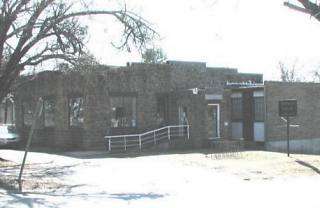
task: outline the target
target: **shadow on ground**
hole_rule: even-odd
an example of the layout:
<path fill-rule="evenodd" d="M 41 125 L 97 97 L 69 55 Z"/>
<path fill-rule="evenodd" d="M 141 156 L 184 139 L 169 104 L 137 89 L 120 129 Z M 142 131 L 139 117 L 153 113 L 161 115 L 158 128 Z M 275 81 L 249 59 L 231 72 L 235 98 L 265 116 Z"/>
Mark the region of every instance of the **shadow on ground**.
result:
<path fill-rule="evenodd" d="M 147 193 L 148 194 L 142 193 L 118 193 L 116 194 L 111 194 L 110 193 L 109 198 L 119 199 L 127 201 L 133 200 L 146 199 L 150 199 L 154 200 L 156 199 L 165 197 L 166 195 L 161 194 Z"/>
<path fill-rule="evenodd" d="M 49 190 L 58 189 L 65 186 L 53 179 L 58 179 L 65 176 L 74 174 L 74 168 L 79 164 L 59 166 L 52 166 L 45 163 L 43 164 L 28 164 L 25 168 L 24 173 L 22 178 L 23 180 L 23 190 Z M 8 166 L 0 168 L 0 188 L 4 189 L 11 192 L 18 192 L 19 185 L 17 180 L 20 169 L 20 165 L 14 165 L 12 166 Z"/>
<path fill-rule="evenodd" d="M 79 159 L 89 159 L 110 158 L 133 158 L 146 156 L 161 155 L 182 154 L 198 153 L 207 154 L 211 154 L 209 153 L 213 151 L 209 149 L 185 150 L 168 150 L 148 149 L 143 151 L 135 150 L 124 152 L 125 151 L 115 152 L 110 152 L 102 150 L 98 151 L 84 151 L 80 150 L 72 151 L 52 151 L 52 149 L 42 148 L 36 148 L 31 150 L 34 152 L 50 154 L 68 157 Z"/>
<path fill-rule="evenodd" d="M 169 155 L 180 154 L 180 155 L 187 154 L 191 154 L 196 153 L 206 155 L 217 154 L 222 155 L 226 155 L 238 153 L 240 154 L 245 151 L 241 151 L 233 152 L 221 151 L 217 152 L 216 150 L 212 149 L 199 149 L 195 150 L 175 150 L 153 151 L 151 150 L 139 152 L 124 152 L 110 153 L 105 151 L 79 152 L 63 152 L 50 153 L 68 157 L 80 159 L 92 159 L 113 158 L 135 158 L 149 156 L 165 155 Z"/>
<path fill-rule="evenodd" d="M 20 206 L 24 205 L 24 206 L 32 208 L 33 207 L 46 207 L 50 208 L 57 207 L 64 207 L 69 200 L 88 200 L 93 198 L 97 198 L 121 200 L 126 201 L 139 200 L 143 200 L 147 199 L 156 200 L 168 196 L 168 194 L 144 193 L 109 193 L 105 192 L 91 193 L 72 193 L 71 189 L 76 187 L 72 187 L 67 189 L 63 192 L 59 193 L 53 192 L 42 193 L 30 192 L 26 192 L 21 194 L 10 192 L 7 193 L 7 200 L 0 199 L 1 204 L 3 204 L 2 208 L 8 208 Z"/>
<path fill-rule="evenodd" d="M 295 160 L 295 162 L 303 166 L 311 169 L 315 172 L 320 175 L 320 170 L 318 168 L 307 162 L 300 160 L 296 159 L 298 160 Z"/>
<path fill-rule="evenodd" d="M 64 156 L 79 159 L 88 159 L 111 158 L 134 158 L 148 156 L 162 155 L 183 154 L 188 154 L 197 153 L 207 155 L 216 153 L 219 154 L 225 154 L 238 152 L 241 153 L 245 151 L 257 150 L 255 149 L 250 149 L 239 146 L 237 146 L 236 150 L 234 146 L 230 146 L 220 145 L 218 149 L 213 146 L 205 148 L 195 149 L 188 146 L 182 147 L 178 149 L 175 147 L 167 149 L 162 149 L 156 146 L 145 149 L 139 152 L 139 149 L 135 149 L 124 151 L 118 150 L 115 152 L 109 152 L 105 150 L 95 151 L 73 150 L 65 151 L 67 150 L 53 150 L 52 148 L 42 147 L 35 147 L 30 151 L 35 152 L 49 154 Z M 257 149 L 260 150 L 262 149 Z"/>
<path fill-rule="evenodd" d="M 6 197 L 10 198 L 7 200 L 3 201 L 0 199 L 1 204 L 3 204 L 4 205 L 0 207 L 3 208 L 7 208 L 25 206 L 31 208 L 35 207 L 36 204 L 38 208 L 39 207 L 42 207 L 53 208 L 58 206 L 59 205 L 42 197 L 35 197 L 27 196 L 23 194 L 17 194 L 12 192 L 8 192 Z"/>

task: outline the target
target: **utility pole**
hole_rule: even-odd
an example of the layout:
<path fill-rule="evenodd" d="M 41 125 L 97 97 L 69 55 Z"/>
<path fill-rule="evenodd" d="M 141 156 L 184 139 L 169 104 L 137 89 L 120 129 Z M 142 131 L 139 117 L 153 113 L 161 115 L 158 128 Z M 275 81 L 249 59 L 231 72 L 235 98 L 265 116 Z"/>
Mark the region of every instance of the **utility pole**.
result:
<path fill-rule="evenodd" d="M 32 125 L 29 133 L 24 155 L 20 170 L 19 177 L 18 176 L 19 191 L 22 192 L 22 177 L 25 164 L 27 156 L 31 143 L 35 127 L 36 127 L 37 121 L 40 117 L 42 113 L 43 107 L 43 102 L 42 98 L 39 98 L 38 102 L 36 106 L 36 110 L 34 114 Z"/>

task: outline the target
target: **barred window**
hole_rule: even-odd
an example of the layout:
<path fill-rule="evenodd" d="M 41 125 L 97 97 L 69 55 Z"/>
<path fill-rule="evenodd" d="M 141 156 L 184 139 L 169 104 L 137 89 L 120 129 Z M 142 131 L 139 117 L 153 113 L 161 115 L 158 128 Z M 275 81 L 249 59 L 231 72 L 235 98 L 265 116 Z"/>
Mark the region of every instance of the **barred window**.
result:
<path fill-rule="evenodd" d="M 13 124 L 15 119 L 14 108 L 14 103 L 10 100 L 8 99 L 1 103 L 0 101 L 0 124 Z"/>
<path fill-rule="evenodd" d="M 242 120 L 243 116 L 243 108 L 242 99 L 241 97 L 239 98 L 231 98 L 231 108 L 232 120 Z"/>
<path fill-rule="evenodd" d="M 8 99 L 2 105 L 2 107 L 0 104 L 0 113 L 2 113 L 2 115 L 0 115 L 0 123 L 13 124 L 15 123 L 15 112 L 14 105 L 13 101 L 12 101 Z M 2 110 L 1 109 L 2 108 Z"/>
<path fill-rule="evenodd" d="M 264 101 L 264 97 L 255 97 L 254 100 L 254 120 L 257 121 L 261 121 L 261 122 L 265 120 L 265 116 Z"/>
<path fill-rule="evenodd" d="M 111 123 L 111 127 L 135 127 L 136 125 L 136 97 L 130 96 L 115 96 L 110 98 L 112 112 Z"/>
<path fill-rule="evenodd" d="M 69 123 L 70 127 L 83 127 L 84 119 L 83 110 L 84 112 L 83 107 L 84 99 L 81 97 L 75 97 L 77 98 L 73 98 L 69 99 Z"/>
<path fill-rule="evenodd" d="M 54 117 L 55 111 L 55 100 L 53 99 L 47 99 L 45 100 L 44 101 L 44 107 L 43 111 L 44 121 L 44 126 L 47 127 L 54 127 L 55 125 Z"/>
<path fill-rule="evenodd" d="M 5 123 L 5 118 L 6 108 L 5 104 L 0 102 L 0 124 L 3 123 Z"/>
<path fill-rule="evenodd" d="M 23 124 L 26 126 L 30 126 L 32 125 L 33 117 L 34 110 L 33 105 L 31 101 L 25 101 L 23 102 L 22 103 L 23 119 Z"/>

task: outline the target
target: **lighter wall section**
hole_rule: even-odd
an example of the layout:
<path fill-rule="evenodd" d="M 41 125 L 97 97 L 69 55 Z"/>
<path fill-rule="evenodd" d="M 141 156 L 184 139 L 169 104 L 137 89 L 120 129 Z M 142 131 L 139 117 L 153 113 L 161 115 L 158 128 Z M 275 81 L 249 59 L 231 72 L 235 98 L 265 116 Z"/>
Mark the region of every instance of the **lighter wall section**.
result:
<path fill-rule="evenodd" d="M 291 140 L 301 140 L 312 143 L 312 139 L 320 138 L 320 130 L 319 126 L 320 120 L 320 84 L 314 83 L 295 83 L 273 82 L 265 82 L 265 91 L 266 113 L 266 135 L 267 141 L 284 141 L 286 138 L 286 124 L 278 115 L 278 101 L 286 99 L 297 99 L 298 109 L 298 116 L 290 118 L 290 124 L 299 124 L 299 127 L 295 127 L 290 128 L 290 136 Z M 281 142 L 277 142 L 266 146 L 272 149 L 279 143 L 281 145 Z M 305 148 L 306 153 L 311 153 L 314 151 L 309 148 Z M 305 144 L 310 147 L 313 145 Z"/>

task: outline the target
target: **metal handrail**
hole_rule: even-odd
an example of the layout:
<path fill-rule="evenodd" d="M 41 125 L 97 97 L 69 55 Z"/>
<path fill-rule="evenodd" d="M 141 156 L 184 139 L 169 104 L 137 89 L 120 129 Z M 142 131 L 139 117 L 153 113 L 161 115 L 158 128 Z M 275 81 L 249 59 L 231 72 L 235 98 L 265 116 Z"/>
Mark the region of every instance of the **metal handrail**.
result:
<path fill-rule="evenodd" d="M 141 134 L 131 134 L 129 135 L 121 135 L 107 136 L 103 137 L 106 138 L 113 138 L 120 137 L 118 138 L 125 137 L 137 137 Z"/>
<path fill-rule="evenodd" d="M 150 143 L 152 142 L 146 142 L 152 140 L 156 145 L 157 141 L 159 141 L 166 138 L 170 141 L 171 140 L 171 136 L 182 136 L 176 132 L 172 131 L 169 131 L 173 128 L 187 128 L 187 139 L 189 139 L 189 125 L 173 125 L 171 126 L 167 126 L 157 129 L 146 132 L 139 134 L 118 135 L 108 136 L 103 137 L 108 140 L 108 150 L 111 151 L 112 142 L 117 144 L 112 145 L 117 148 L 122 147 L 127 151 L 127 147 L 134 146 L 139 146 L 140 151 L 142 148 L 143 144 Z M 136 145 L 130 144 L 129 146 L 128 142 L 132 137 L 136 137 L 135 138 L 130 140 L 136 142 L 138 143 Z M 159 134 L 156 133 L 164 129 L 168 130 L 165 132 L 163 132 Z M 142 137 L 148 135 L 147 137 L 142 138 Z M 181 132 L 184 134 L 185 136 L 185 132 Z M 119 144 L 123 143 L 123 145 Z M 166 135 L 168 136 L 163 136 Z M 116 141 L 111 141 L 114 140 Z"/>
<path fill-rule="evenodd" d="M 136 137 L 145 135 L 151 133 L 159 131 L 164 129 L 171 128 L 182 127 L 180 128 L 185 127 L 189 128 L 189 125 L 173 125 L 171 126 L 167 126 L 154 130 L 153 130 L 139 134 L 135 134 L 121 135 L 106 136 L 103 138 L 115 138 L 119 137 L 117 138 L 128 137 Z"/>

